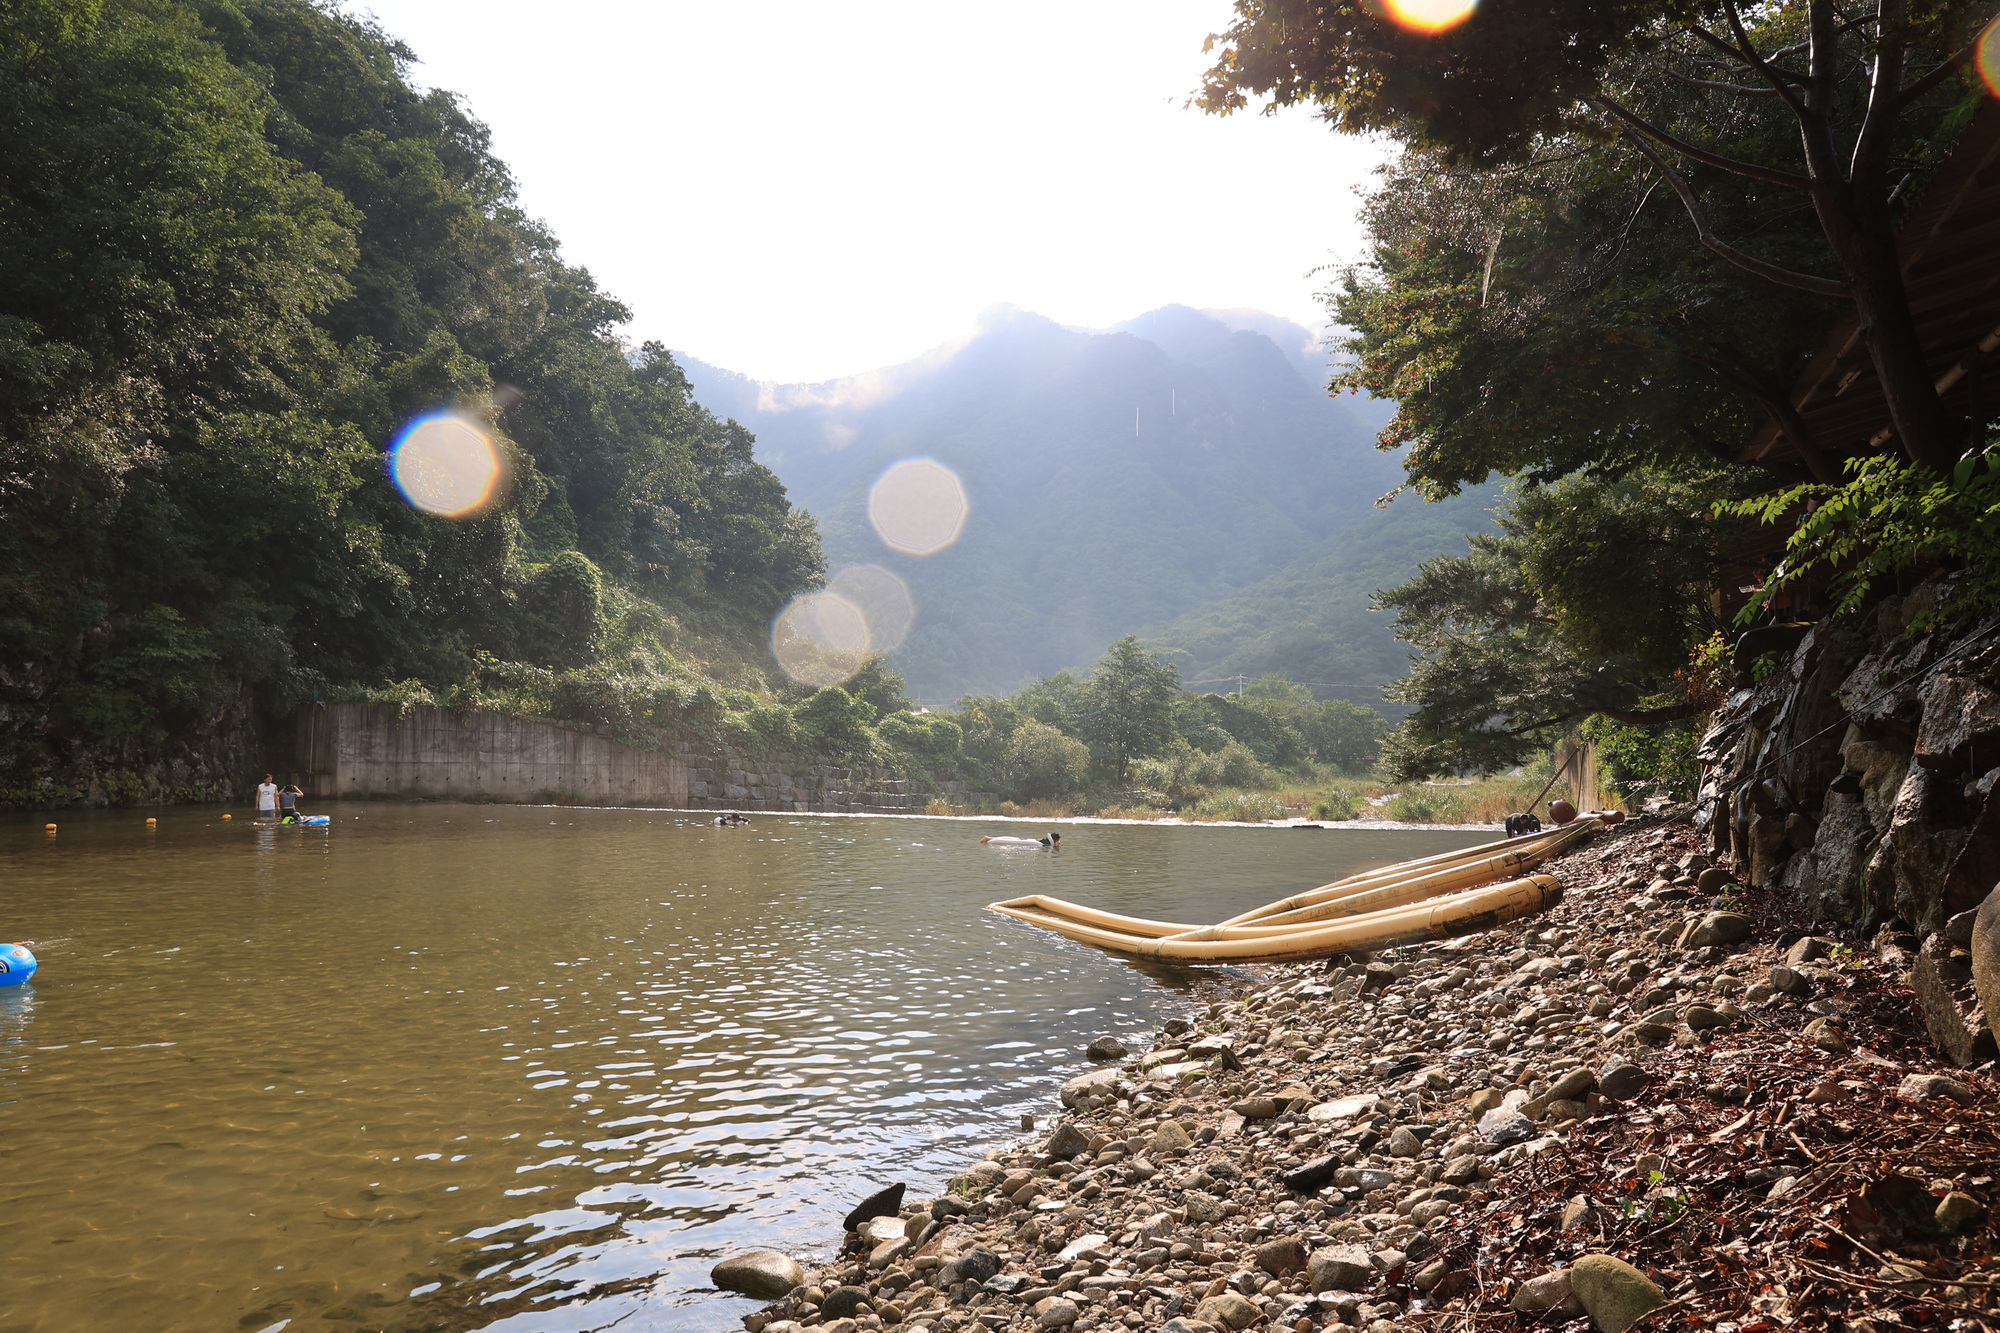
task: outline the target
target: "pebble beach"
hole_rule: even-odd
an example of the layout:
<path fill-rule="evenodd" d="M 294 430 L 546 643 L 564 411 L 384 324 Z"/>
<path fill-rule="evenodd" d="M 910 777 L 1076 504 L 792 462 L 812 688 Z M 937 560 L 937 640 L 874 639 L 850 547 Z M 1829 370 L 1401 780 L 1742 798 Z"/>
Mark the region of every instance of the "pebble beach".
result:
<path fill-rule="evenodd" d="M 936 1199 L 911 1198 L 900 1184 L 857 1202 L 836 1261 L 809 1270 L 773 1250 L 731 1256 L 716 1267 L 717 1285 L 775 1300 L 743 1320 L 749 1333 L 1011 1330 L 1346 1333 L 1562 1325 L 1620 1333 L 1631 1327 L 1830 1328 L 1859 1333 L 1911 1323 L 1968 1332 L 1995 1327 L 1994 1182 L 2000 1151 L 1993 1068 L 1957 1069 L 1927 1041 L 1906 983 L 1917 941 L 1891 927 L 1865 942 L 1811 934 L 1794 904 L 1742 891 L 1691 825 L 1655 818 L 1608 829 L 1544 868 L 1565 885 L 1555 909 L 1491 932 L 1363 957 L 1271 969 L 1239 996 L 1165 1022 L 1140 1051 L 1107 1036 L 1092 1044 L 1037 1127 L 970 1166 Z"/>

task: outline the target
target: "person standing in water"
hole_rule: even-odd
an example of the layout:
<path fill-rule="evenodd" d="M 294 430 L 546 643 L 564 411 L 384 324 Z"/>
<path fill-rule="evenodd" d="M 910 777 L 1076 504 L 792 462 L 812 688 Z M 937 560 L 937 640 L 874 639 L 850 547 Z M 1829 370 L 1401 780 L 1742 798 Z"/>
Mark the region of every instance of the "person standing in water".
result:
<path fill-rule="evenodd" d="M 258 818 L 275 817 L 277 800 L 278 788 L 274 781 L 273 775 L 267 773 L 262 782 L 255 787 L 256 809 Z"/>
<path fill-rule="evenodd" d="M 297 800 L 305 794 L 295 783 L 289 783 L 278 792 L 278 796 L 281 823 L 295 821 L 298 817 Z"/>

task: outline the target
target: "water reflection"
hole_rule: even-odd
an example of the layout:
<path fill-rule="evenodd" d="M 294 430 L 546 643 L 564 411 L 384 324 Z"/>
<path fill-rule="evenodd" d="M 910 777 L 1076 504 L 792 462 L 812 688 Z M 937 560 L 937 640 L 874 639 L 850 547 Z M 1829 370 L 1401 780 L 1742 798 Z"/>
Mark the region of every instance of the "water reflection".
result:
<path fill-rule="evenodd" d="M 1354 867 L 1477 840 L 1461 835 L 1079 827 L 1059 855 L 982 855 L 978 824 L 771 817 L 731 830 L 661 813 L 451 806 L 340 808 L 330 829 L 277 828 L 170 811 L 150 839 L 128 813 L 66 819 L 60 844 L 25 822 L 0 823 L 0 878 L 9 884 L 7 931 L 47 944 L 31 994 L 0 1010 L 0 1150 L 14 1203 L 0 1218 L 0 1305 L 12 1330 L 245 1328 L 465 1329 L 724 1328 L 749 1305 L 705 1290 L 715 1256 L 754 1243 L 804 1250 L 831 1242 L 841 1210 L 875 1185 L 899 1178 L 928 1191 L 1044 1100 L 1091 1036 L 1145 1028 L 1203 975 L 1129 965 L 978 910 L 985 901 L 1041 891 L 1153 916 L 1211 920 Z"/>

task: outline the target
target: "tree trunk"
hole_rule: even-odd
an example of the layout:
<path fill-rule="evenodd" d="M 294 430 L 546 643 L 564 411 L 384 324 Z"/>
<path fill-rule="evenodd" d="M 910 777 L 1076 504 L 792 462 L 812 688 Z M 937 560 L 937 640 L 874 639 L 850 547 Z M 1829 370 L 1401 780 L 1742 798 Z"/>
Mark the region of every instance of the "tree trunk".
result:
<path fill-rule="evenodd" d="M 1949 474 L 1955 461 L 1949 418 L 1939 397 L 1910 306 L 1892 236 L 1871 237 L 1858 227 L 1844 239 L 1829 228 L 1851 277 L 1853 296 L 1864 342 L 1877 375 L 1893 430 L 1907 458 L 1942 477 Z"/>

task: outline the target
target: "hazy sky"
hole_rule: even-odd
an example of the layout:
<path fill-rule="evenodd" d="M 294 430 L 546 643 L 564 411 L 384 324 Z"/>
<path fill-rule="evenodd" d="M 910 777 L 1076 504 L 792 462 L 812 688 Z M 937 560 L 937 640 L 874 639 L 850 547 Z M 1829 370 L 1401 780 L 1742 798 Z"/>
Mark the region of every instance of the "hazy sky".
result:
<path fill-rule="evenodd" d="M 416 50 L 420 82 L 460 92 L 518 177 L 521 199 L 636 317 L 628 331 L 762 379 L 817 380 L 899 362 L 964 333 L 982 309 L 1007 302 L 1074 325 L 1103 326 L 1167 303 L 1264 309 L 1316 327 L 1322 317 L 1310 268 L 1356 257 L 1355 186 L 1369 182 L 1378 149 L 1334 134 L 1308 113 L 1216 119 L 1182 107 L 1205 65 L 1201 41 L 1228 21 L 1228 0 L 1022 0 L 1002 5 L 900 0 L 651 0 L 482 0 L 375 0 L 353 5 Z"/>

